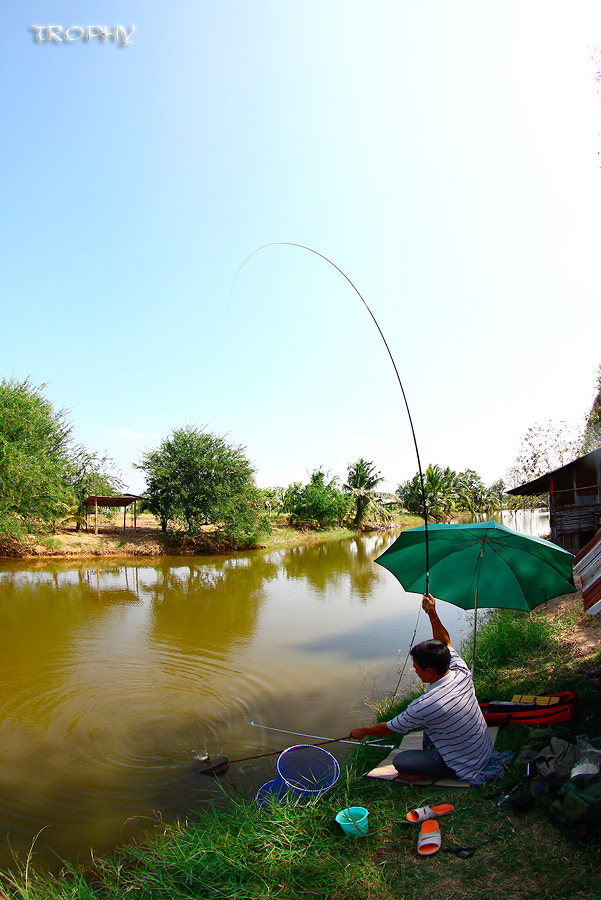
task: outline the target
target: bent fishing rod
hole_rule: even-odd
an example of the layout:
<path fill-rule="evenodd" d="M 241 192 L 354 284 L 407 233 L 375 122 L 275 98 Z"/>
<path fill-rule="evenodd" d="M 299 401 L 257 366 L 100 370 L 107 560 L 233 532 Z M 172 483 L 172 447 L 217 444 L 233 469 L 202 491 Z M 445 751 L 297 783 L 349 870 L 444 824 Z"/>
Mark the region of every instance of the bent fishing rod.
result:
<path fill-rule="evenodd" d="M 418 446 L 412 418 L 407 399 L 397 366 L 387 341 L 375 316 L 362 294 L 344 271 L 325 255 L 305 245 L 293 242 L 276 241 L 268 243 L 259 247 L 249 254 L 238 269 L 231 288 L 229 301 L 230 305 L 236 282 L 240 273 L 250 259 L 259 252 L 267 248 L 277 246 L 288 246 L 304 250 L 322 259 L 342 275 L 358 296 L 374 323 L 383 342 L 393 367 L 403 398 L 409 422 L 417 460 L 424 521 L 426 569 L 425 586 L 425 594 L 429 594 L 429 580 L 430 576 L 428 526 L 427 507 L 423 474 Z M 400 685 L 409 656 L 409 651 L 402 668 L 398 683 L 392 696 L 394 698 Z M 420 606 L 413 636 L 410 643 L 411 648 L 416 633 L 421 610 Z"/>
<path fill-rule="evenodd" d="M 275 246 L 289 246 L 307 251 L 322 259 L 338 271 L 353 289 L 360 299 L 376 327 L 385 347 L 393 367 L 403 398 L 408 418 L 417 460 L 423 511 L 425 535 L 426 570 L 425 594 L 429 593 L 429 558 L 427 508 L 422 467 L 414 426 L 406 395 L 398 369 L 388 343 L 373 312 L 363 296 L 354 283 L 339 266 L 323 254 L 307 246 L 292 242 L 277 241 L 268 243 L 259 247 L 247 256 L 237 271 L 230 293 L 230 304 L 235 285 L 240 273 L 250 259 L 264 249 Z"/>

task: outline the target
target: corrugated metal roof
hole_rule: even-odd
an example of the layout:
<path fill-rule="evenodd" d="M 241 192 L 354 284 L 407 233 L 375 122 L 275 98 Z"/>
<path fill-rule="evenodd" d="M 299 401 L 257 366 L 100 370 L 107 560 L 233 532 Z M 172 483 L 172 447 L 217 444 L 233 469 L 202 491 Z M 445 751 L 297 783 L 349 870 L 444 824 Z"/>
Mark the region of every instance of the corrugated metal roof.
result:
<path fill-rule="evenodd" d="M 601 459 L 601 447 L 566 464 L 527 483 L 508 490 L 508 494 L 517 496 L 522 495 L 530 496 L 550 492 L 550 481 L 553 476 L 583 464 L 594 463 Z"/>
<path fill-rule="evenodd" d="M 589 614 L 595 614 L 601 611 L 601 529 L 592 540 L 575 556 L 573 567 L 576 584 L 582 592 L 584 609 Z"/>

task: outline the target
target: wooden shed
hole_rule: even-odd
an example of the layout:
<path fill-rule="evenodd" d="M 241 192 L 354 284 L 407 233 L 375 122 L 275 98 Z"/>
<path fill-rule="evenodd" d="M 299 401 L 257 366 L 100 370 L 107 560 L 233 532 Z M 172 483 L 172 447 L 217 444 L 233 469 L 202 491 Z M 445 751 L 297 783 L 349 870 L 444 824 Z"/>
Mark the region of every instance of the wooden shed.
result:
<path fill-rule="evenodd" d="M 549 493 L 551 541 L 576 554 L 592 540 L 601 527 L 601 447 L 555 470 L 525 484 L 507 491 L 509 495 L 524 496 L 531 496 Z"/>
<path fill-rule="evenodd" d="M 94 512 L 94 533 L 98 534 L 98 508 L 109 508 L 124 507 L 123 526 L 124 532 L 126 528 L 126 516 L 128 507 L 133 504 L 134 530 L 137 530 L 137 518 L 136 503 L 143 498 L 137 495 L 129 494 L 124 495 L 106 496 L 91 495 L 85 499 L 84 504 L 86 508 L 86 530 L 89 530 L 88 523 L 88 514 L 93 508 Z"/>
<path fill-rule="evenodd" d="M 576 587 L 581 591 L 585 611 L 589 614 L 596 614 L 601 612 L 601 529 L 592 541 L 587 544 L 575 557 L 573 567 Z"/>

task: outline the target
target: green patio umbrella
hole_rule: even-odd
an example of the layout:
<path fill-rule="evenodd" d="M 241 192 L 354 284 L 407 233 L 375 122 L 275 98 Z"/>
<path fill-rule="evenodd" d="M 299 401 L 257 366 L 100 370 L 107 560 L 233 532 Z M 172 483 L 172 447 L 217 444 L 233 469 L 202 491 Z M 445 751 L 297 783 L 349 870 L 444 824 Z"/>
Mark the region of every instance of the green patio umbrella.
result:
<path fill-rule="evenodd" d="M 519 533 L 493 521 L 455 525 L 429 525 L 427 531 L 430 564 L 429 589 L 432 594 L 465 610 L 474 609 L 473 661 L 475 655 L 477 608 L 509 608 L 529 611 L 555 596 L 575 591 L 572 570 L 573 554 L 546 540 Z M 426 585 L 426 530 L 422 527 L 404 530 L 397 539 L 376 561 L 395 575 L 407 592 L 424 593 Z"/>

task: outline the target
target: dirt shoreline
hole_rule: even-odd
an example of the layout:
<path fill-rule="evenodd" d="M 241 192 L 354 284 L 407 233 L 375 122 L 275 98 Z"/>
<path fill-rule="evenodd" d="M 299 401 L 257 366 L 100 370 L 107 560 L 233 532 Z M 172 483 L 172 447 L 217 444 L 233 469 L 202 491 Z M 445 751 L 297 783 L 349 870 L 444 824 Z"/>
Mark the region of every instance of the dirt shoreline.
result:
<path fill-rule="evenodd" d="M 309 545 L 356 536 L 358 532 L 341 528 L 322 531 L 298 530 L 287 527 L 275 526 L 270 534 L 252 547 L 237 547 L 209 532 L 190 538 L 163 533 L 158 527 L 145 525 L 125 532 L 117 526 L 101 526 L 98 534 L 70 529 L 43 538 L 32 536 L 26 546 L 16 544 L 0 549 L 0 560 L 41 560 L 105 558 L 126 558 L 195 555 L 212 555 L 237 551 L 285 549 L 303 545 Z"/>
<path fill-rule="evenodd" d="M 146 512 L 137 517 L 137 529 L 133 529 L 133 518 L 123 531 L 122 522 L 105 518 L 99 525 L 98 535 L 91 531 L 76 531 L 74 524 L 63 525 L 55 534 L 42 536 L 30 535 L 27 544 L 12 543 L 0 548 L 0 559 L 25 560 L 80 559 L 104 557 L 123 558 L 194 555 L 211 555 L 252 550 L 276 550 L 302 546 L 309 546 L 329 541 L 355 537 L 361 533 L 349 528 L 332 528 L 321 531 L 291 528 L 282 518 L 274 518 L 271 523 L 271 531 L 253 546 L 248 547 L 236 546 L 220 537 L 209 527 L 193 537 L 163 532 L 157 519 Z M 365 531 L 418 527 L 423 522 L 419 516 L 401 514 L 387 527 L 367 525 Z"/>
<path fill-rule="evenodd" d="M 170 556 L 177 555 L 210 555 L 222 552 L 229 552 L 237 548 L 208 534 L 195 537 L 194 540 L 173 536 L 151 527 L 142 527 L 134 531 L 124 531 L 109 526 L 100 529 L 98 534 L 65 530 L 54 535 L 42 538 L 31 536 L 29 541 L 25 546 L 15 544 L 0 551 L 0 558 L 29 560 L 34 559 L 80 559 L 104 557 L 121 558 Z M 265 545 L 256 545 L 258 549 Z"/>

